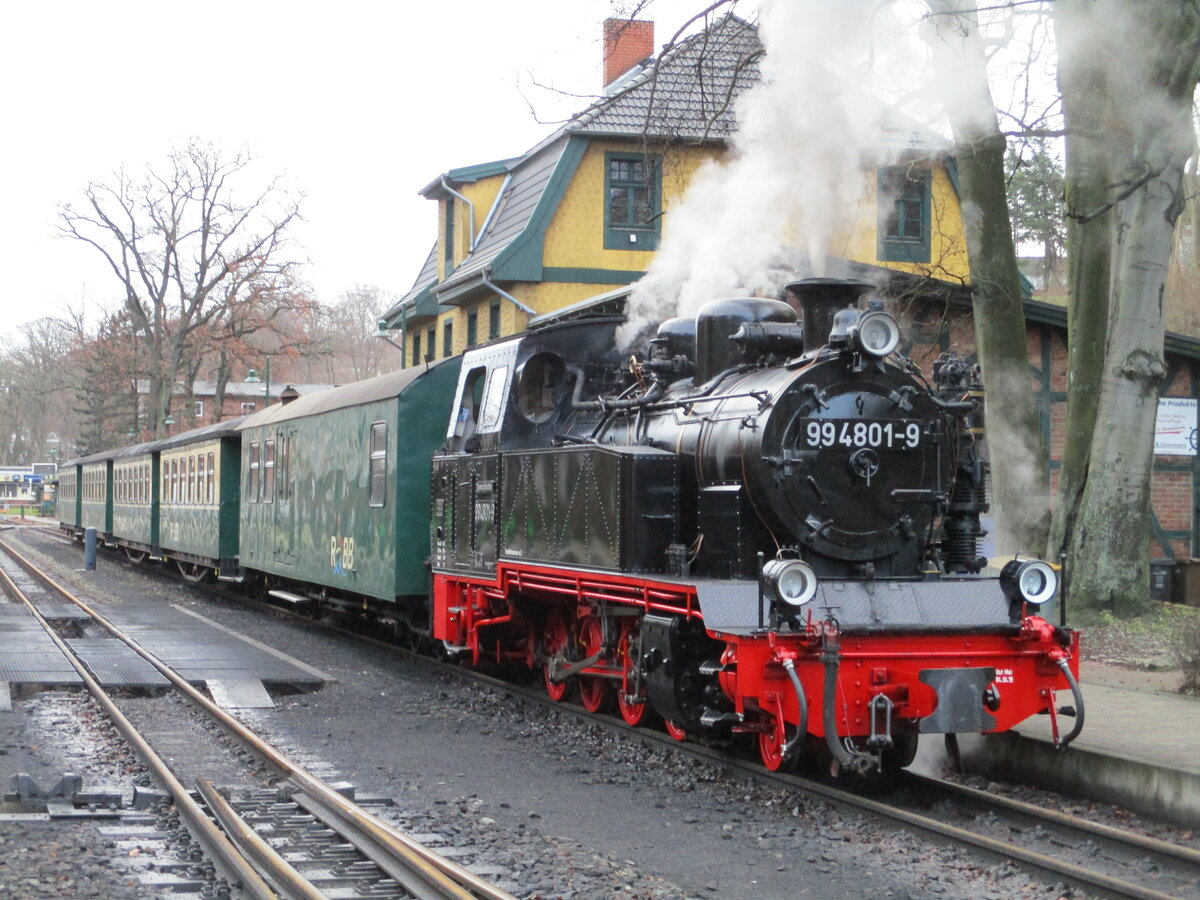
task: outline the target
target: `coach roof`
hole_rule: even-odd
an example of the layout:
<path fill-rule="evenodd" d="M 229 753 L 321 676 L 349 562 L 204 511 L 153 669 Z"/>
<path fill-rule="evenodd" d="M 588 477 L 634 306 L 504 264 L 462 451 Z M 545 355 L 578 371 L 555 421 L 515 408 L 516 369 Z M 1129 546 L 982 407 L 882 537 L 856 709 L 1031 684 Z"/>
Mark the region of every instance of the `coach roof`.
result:
<path fill-rule="evenodd" d="M 317 415 L 340 409 L 391 399 L 400 395 L 425 372 L 444 364 L 444 361 L 432 365 L 408 368 L 361 381 L 303 396 L 285 404 L 276 404 L 246 417 L 238 427 L 239 431 L 284 421 Z"/>

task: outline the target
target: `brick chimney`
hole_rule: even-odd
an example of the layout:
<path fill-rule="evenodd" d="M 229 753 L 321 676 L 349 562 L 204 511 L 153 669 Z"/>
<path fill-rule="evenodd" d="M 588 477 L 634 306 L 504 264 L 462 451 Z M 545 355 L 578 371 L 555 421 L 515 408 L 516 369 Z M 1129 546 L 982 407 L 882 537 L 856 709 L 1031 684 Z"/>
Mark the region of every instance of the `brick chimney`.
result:
<path fill-rule="evenodd" d="M 632 20 L 609 18 L 603 24 L 604 50 L 604 87 L 606 88 L 636 65 L 654 54 L 654 21 Z"/>

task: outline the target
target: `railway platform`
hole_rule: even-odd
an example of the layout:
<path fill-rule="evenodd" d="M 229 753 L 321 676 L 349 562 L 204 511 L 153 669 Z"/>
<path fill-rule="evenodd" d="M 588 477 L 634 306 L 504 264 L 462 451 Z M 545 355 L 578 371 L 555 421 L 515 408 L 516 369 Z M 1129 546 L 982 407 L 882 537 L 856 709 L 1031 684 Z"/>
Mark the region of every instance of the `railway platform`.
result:
<path fill-rule="evenodd" d="M 273 705 L 265 684 L 286 685 L 289 690 L 316 690 L 331 677 L 277 650 L 249 640 L 197 614 L 175 605 L 145 602 L 103 607 L 102 612 L 111 622 L 194 684 L 203 684 L 221 705 L 241 708 Z M 0 708 L 5 708 L 11 700 L 12 691 L 24 685 L 71 685 L 81 683 L 78 675 L 24 604 L 0 601 Z M 106 688 L 166 689 L 168 680 L 126 644 L 94 626 L 65 640 L 80 656 L 91 674 Z M 42 603 L 37 607 L 46 619 L 62 624 L 69 635 L 74 630 L 71 624 L 87 618 L 86 612 L 70 603 Z"/>
<path fill-rule="evenodd" d="M 1173 692 L 1167 681 L 1112 667 L 1091 666 L 1084 660 L 1080 680 L 1086 704 L 1085 729 L 1065 753 L 1053 748 L 1049 716 L 1034 717 L 1009 734 L 978 737 L 962 744 L 964 770 L 971 773 L 1047 786 L 1080 797 L 1114 804 L 1149 817 L 1164 819 L 1186 827 L 1200 827 L 1200 700 Z M 1073 720 L 1059 717 L 1060 730 L 1069 731 Z"/>

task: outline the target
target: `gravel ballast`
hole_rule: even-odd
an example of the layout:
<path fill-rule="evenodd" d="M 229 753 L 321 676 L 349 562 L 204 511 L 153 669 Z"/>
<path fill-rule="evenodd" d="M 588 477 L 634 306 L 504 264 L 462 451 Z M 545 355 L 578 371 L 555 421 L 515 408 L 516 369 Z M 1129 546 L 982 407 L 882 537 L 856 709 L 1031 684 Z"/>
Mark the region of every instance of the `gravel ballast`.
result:
<path fill-rule="evenodd" d="M 468 684 L 421 661 L 236 602 L 208 599 L 199 589 L 151 577 L 105 553 L 96 573 L 82 573 L 79 549 L 42 533 L 19 538 L 43 559 L 56 560 L 64 579 L 102 605 L 127 597 L 177 603 L 332 674 L 337 680 L 316 693 L 278 696 L 276 709 L 244 711 L 241 718 L 316 774 L 353 783 L 359 792 L 394 799 L 388 817 L 437 844 L 466 848 L 456 858 L 523 898 L 636 898 L 913 897 L 1054 898 L 1067 895 L 1061 886 L 1040 883 L 1006 864 L 993 864 L 782 790 L 769 789 L 719 767 L 609 731 L 481 685 Z M 129 699 L 122 706 L 149 705 L 165 699 Z"/>

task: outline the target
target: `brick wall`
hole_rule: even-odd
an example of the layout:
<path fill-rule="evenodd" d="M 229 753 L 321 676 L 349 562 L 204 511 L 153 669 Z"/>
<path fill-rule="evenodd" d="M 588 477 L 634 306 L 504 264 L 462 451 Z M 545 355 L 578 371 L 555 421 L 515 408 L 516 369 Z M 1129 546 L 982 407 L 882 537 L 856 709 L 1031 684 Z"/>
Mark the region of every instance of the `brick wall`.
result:
<path fill-rule="evenodd" d="M 654 55 L 654 25 L 653 21 L 616 19 L 605 20 L 603 29 L 604 51 L 604 86 L 606 87 L 642 60 Z"/>

